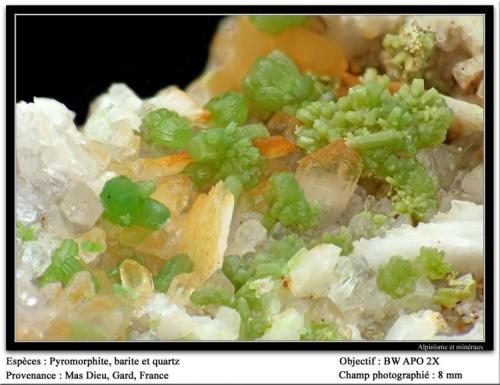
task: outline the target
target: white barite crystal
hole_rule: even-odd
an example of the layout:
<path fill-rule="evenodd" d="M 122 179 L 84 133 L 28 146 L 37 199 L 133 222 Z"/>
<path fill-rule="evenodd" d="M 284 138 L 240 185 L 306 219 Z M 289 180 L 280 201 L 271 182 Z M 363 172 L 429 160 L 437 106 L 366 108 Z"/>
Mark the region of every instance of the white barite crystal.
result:
<path fill-rule="evenodd" d="M 462 190 L 467 193 L 471 200 L 477 203 L 481 204 L 483 203 L 484 189 L 484 168 L 482 164 L 480 164 L 473 169 L 462 179 L 461 186 Z"/>
<path fill-rule="evenodd" d="M 226 250 L 225 255 L 244 255 L 251 252 L 254 252 L 257 246 L 265 240 L 267 236 L 267 229 L 257 220 L 253 219 L 243 222 L 237 229 L 233 239 Z"/>
<path fill-rule="evenodd" d="M 377 51 L 380 46 L 380 39 L 386 34 L 396 30 L 398 26 L 404 22 L 404 16 L 398 15 L 390 15 L 373 17 L 373 15 L 347 15 L 341 16 L 326 15 L 320 16 L 326 27 L 326 35 L 335 42 L 339 42 L 346 53 L 351 60 L 363 57 L 369 58 L 369 52 Z"/>
<path fill-rule="evenodd" d="M 364 239 L 354 242 L 354 248 L 353 255 L 364 256 L 370 267 L 375 270 L 382 264 L 386 263 L 392 255 L 399 255 L 407 259 L 413 259 L 418 255 L 421 247 L 433 247 L 445 252 L 445 261 L 449 263 L 460 272 L 471 272 L 477 278 L 481 278 L 483 274 L 483 206 L 467 201 L 452 201 L 452 209 L 446 213 L 439 213 L 428 223 L 420 223 L 416 228 L 405 224 L 399 228 L 388 231 L 383 238 L 377 237 L 369 239 Z"/>
<path fill-rule="evenodd" d="M 154 293 L 148 297 L 142 305 L 136 311 L 135 319 L 138 319 L 146 315 L 154 322 L 159 320 L 162 316 L 168 314 L 171 310 L 172 302 L 166 294 L 160 293 Z"/>
<path fill-rule="evenodd" d="M 350 340 L 364 340 L 364 339 L 361 335 L 360 331 L 359 330 L 355 325 L 349 324 L 347 325 L 351 332 L 351 336 Z"/>
<path fill-rule="evenodd" d="M 402 315 L 398 318 L 386 334 L 385 339 L 389 341 L 394 340 L 412 340 L 416 341 L 433 339 L 437 333 L 446 329 L 447 325 L 442 315 L 438 312 L 427 310 L 421 310 L 421 311 L 414 313 Z"/>
<path fill-rule="evenodd" d="M 135 122 L 134 129 L 138 129 L 141 123 L 135 118 L 134 114 L 139 112 L 142 106 L 142 101 L 126 84 L 120 83 L 115 83 L 110 86 L 106 93 L 103 94 L 96 98 L 91 104 L 90 109 L 90 113 L 93 114 L 99 111 L 105 111 L 109 112 L 110 117 L 119 120 L 129 117 Z"/>
<path fill-rule="evenodd" d="M 332 244 L 321 244 L 308 251 L 302 248 L 296 255 L 292 257 L 288 263 L 290 278 L 289 286 L 292 293 L 297 297 L 308 298 L 312 297 L 316 298 L 326 296 L 328 292 L 329 279 L 337 263 L 341 250 L 340 248 Z"/>
<path fill-rule="evenodd" d="M 275 288 L 275 283 L 277 282 L 270 277 L 264 277 L 266 278 L 257 279 L 250 282 L 249 283 L 249 289 L 254 290 L 257 296 L 262 296 L 270 292 Z"/>
<path fill-rule="evenodd" d="M 460 63 L 460 65 L 454 67 L 452 71 L 453 76 L 456 80 L 462 90 L 466 90 L 471 84 L 479 79 L 482 79 L 483 70 L 484 66 L 483 64 L 484 60 L 483 54 L 479 55 L 471 58 Z"/>
<path fill-rule="evenodd" d="M 300 336 L 304 326 L 304 315 L 293 308 L 290 308 L 274 316 L 272 320 L 272 325 L 264 334 L 259 340 L 279 340 L 283 341 L 290 340 L 300 340 Z"/>
<path fill-rule="evenodd" d="M 114 172 L 110 171 L 107 171 L 102 174 L 96 179 L 92 181 L 89 181 L 87 184 L 94 192 L 98 197 L 99 195 L 107 181 L 117 176 L 118 175 Z"/>
<path fill-rule="evenodd" d="M 16 117 L 16 148 L 17 162 L 21 176 L 25 179 L 33 182 L 44 182 L 47 178 L 64 184 L 70 179 L 85 179 L 96 176 L 97 171 L 93 157 L 83 148 L 84 138 L 73 123 L 74 113 L 68 110 L 63 104 L 51 99 L 35 98 L 34 103 L 21 102 L 17 104 Z"/>
<path fill-rule="evenodd" d="M 434 33 L 436 38 L 436 44 L 440 51 L 440 56 L 442 63 L 446 63 L 444 70 L 448 68 L 452 69 L 451 73 L 445 72 L 440 76 L 444 78 L 449 75 L 453 75 L 459 86 L 463 88 L 471 87 L 471 83 L 482 81 L 484 38 L 484 21 L 481 15 L 454 16 L 434 15 L 419 16 L 409 16 L 424 30 L 429 31 Z"/>
<path fill-rule="evenodd" d="M 453 110 L 454 115 L 454 119 L 460 123 L 464 130 L 464 135 L 475 131 L 484 131 L 484 115 L 483 108 L 475 104 L 466 102 L 462 100 L 456 99 L 445 95 L 441 95 L 447 104 L 449 108 Z"/>
<path fill-rule="evenodd" d="M 214 319 L 208 316 L 191 316 L 182 309 L 176 305 L 172 305 L 172 310 L 161 318 L 158 328 L 158 339 L 173 340 L 185 338 L 204 340 L 236 340 L 239 334 L 240 322 L 239 313 L 233 309 L 225 307 L 220 307 Z"/>
<path fill-rule="evenodd" d="M 84 147 L 85 139 L 73 123 L 74 113 L 68 110 L 63 104 L 51 99 L 35 98 L 33 103 L 19 102 L 16 107 L 16 193 L 19 204 L 17 211 L 23 219 L 32 219 L 48 209 L 70 186 L 73 181 L 83 181 L 93 180 L 100 174 L 101 170 L 90 153 Z"/>
<path fill-rule="evenodd" d="M 165 294 L 155 293 L 148 298 L 142 307 L 137 310 L 136 315 L 136 319 L 147 314 L 150 320 L 154 324 L 159 324 L 156 333 L 159 340 L 172 340 L 185 338 L 189 339 L 210 340 L 235 340 L 239 337 L 240 320 L 239 313 L 232 309 L 225 307 L 220 307 L 214 318 L 207 316 L 193 316 L 187 313 L 183 307 L 172 302 Z"/>
<path fill-rule="evenodd" d="M 170 86 L 160 91 L 153 97 L 144 101 L 144 110 L 146 111 L 164 108 L 175 112 L 191 121 L 204 122 L 210 117 L 210 114 L 205 110 L 185 92 L 174 86 Z"/>
<path fill-rule="evenodd" d="M 142 106 L 142 100 L 137 95 L 124 84 L 113 84 L 106 93 L 98 97 L 92 104 L 90 110 L 90 114 L 84 126 L 83 131 L 88 138 L 105 145 L 112 159 L 122 160 L 128 157 L 135 155 L 139 147 L 140 137 L 134 134 L 139 131 L 142 122 L 139 113 Z"/>
<path fill-rule="evenodd" d="M 85 227 L 89 229 L 93 226 L 102 213 L 103 208 L 99 199 L 92 189 L 85 184 L 77 181 L 68 191 L 60 204 L 60 208 L 68 220 L 74 223 Z"/>

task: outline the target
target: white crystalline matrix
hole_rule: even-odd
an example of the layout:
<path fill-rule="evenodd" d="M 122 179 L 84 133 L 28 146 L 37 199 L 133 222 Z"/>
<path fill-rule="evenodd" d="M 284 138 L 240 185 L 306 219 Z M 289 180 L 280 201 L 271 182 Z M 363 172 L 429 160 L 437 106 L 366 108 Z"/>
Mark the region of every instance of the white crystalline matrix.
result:
<path fill-rule="evenodd" d="M 85 138 L 77 129 L 73 121 L 74 114 L 62 104 L 52 99 L 36 98 L 33 103 L 19 102 L 16 111 L 16 195 L 17 199 L 16 210 L 17 219 L 26 222 L 33 222 L 66 192 L 75 181 L 87 181 L 96 179 L 100 171 L 94 157 L 84 148 Z"/>

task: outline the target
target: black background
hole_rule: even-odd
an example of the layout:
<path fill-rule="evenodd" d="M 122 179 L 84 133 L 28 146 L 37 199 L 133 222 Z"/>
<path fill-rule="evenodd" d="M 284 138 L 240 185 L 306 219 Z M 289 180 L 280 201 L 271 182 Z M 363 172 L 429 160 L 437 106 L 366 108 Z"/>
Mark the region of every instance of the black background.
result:
<path fill-rule="evenodd" d="M 208 57 L 208 48 L 221 16 L 190 15 L 184 16 L 128 16 L 124 15 L 95 17 L 79 16 L 29 16 L 19 15 L 16 20 L 17 78 L 16 100 L 32 101 L 34 97 L 49 97 L 58 100 L 77 113 L 77 124 L 83 123 L 90 100 L 106 90 L 112 82 L 124 82 L 141 97 L 151 96 L 165 86 L 175 84 L 184 87 L 201 73 Z"/>

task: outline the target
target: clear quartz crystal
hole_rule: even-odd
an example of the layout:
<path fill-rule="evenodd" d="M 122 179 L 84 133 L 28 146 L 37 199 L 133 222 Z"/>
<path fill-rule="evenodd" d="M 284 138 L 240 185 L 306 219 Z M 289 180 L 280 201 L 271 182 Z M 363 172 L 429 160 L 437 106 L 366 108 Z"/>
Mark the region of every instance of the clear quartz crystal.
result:
<path fill-rule="evenodd" d="M 36 279 L 47 267 L 50 263 L 52 251 L 61 243 L 59 239 L 51 235 L 41 231 L 36 240 L 24 242 L 19 241 L 17 250 L 15 283 L 16 287 L 16 316 L 18 321 L 16 325 L 16 336 L 21 339 L 35 339 L 42 338 L 52 319 L 58 311 L 61 297 L 62 288 L 60 284 L 49 284 L 41 288 L 35 285 Z"/>
<path fill-rule="evenodd" d="M 343 140 L 337 140 L 309 155 L 301 159 L 295 174 L 297 180 L 309 200 L 316 201 L 320 203 L 324 211 L 328 213 L 327 217 L 338 217 L 345 209 L 355 189 L 362 170 L 362 163 L 357 151 L 347 146 Z"/>
<path fill-rule="evenodd" d="M 61 240 L 57 237 L 42 231 L 38 236 L 37 240 L 23 242 L 22 247 L 22 253 L 17 257 L 21 265 L 28 265 L 33 274 L 33 278 L 35 278 L 42 274 L 50 264 L 52 252 L 60 245 Z"/>
<path fill-rule="evenodd" d="M 25 291 L 21 293 L 16 300 L 16 337 L 20 339 L 36 339 L 43 338 L 46 331 L 49 328 L 52 321 L 59 311 L 61 302 L 62 286 L 60 283 L 51 283 L 39 289 L 32 285 L 29 296 Z M 19 285 L 16 289 L 19 290 Z M 24 302 L 22 298 L 25 298 Z"/>
<path fill-rule="evenodd" d="M 441 144 L 432 148 L 418 150 L 417 157 L 418 161 L 424 165 L 428 169 L 430 173 L 438 179 L 441 187 L 448 188 L 453 181 L 459 169 L 459 165 L 462 158 L 462 154 L 457 147 L 445 144 Z"/>
<path fill-rule="evenodd" d="M 347 300 L 352 294 L 356 286 L 359 282 L 367 277 L 367 268 L 362 258 L 354 257 L 339 257 L 337 264 L 331 278 L 328 297 L 340 304 Z"/>
<path fill-rule="evenodd" d="M 257 246 L 265 240 L 267 235 L 267 230 L 258 220 L 252 219 L 242 223 L 237 230 L 225 253 L 227 255 L 244 255 L 250 252 L 254 252 Z"/>
<path fill-rule="evenodd" d="M 131 259 L 126 259 L 120 266 L 120 276 L 122 284 L 125 287 L 131 289 L 135 291 L 140 295 L 147 295 L 153 293 L 153 281 L 151 272 L 145 267 L 135 261 Z"/>
<path fill-rule="evenodd" d="M 67 192 L 59 206 L 69 221 L 87 228 L 91 228 L 100 216 L 103 210 L 99 197 L 95 194 L 93 190 L 85 184 L 80 182 L 75 182 Z"/>
<path fill-rule="evenodd" d="M 348 322 L 357 326 L 362 331 L 375 325 L 385 321 L 394 315 L 397 309 L 396 309 L 394 300 L 377 288 L 375 277 L 368 267 L 367 263 L 363 257 L 355 256 L 340 257 L 339 262 L 334 270 L 330 284 L 328 297 L 333 301 L 342 312 Z"/>

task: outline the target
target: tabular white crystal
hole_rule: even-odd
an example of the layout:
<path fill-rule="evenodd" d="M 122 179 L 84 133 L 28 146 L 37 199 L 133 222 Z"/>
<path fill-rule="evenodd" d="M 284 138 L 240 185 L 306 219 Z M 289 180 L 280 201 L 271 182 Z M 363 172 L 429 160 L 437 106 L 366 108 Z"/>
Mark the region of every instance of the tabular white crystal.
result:
<path fill-rule="evenodd" d="M 290 271 L 290 281 L 289 286 L 292 293 L 298 297 L 322 297 L 327 295 L 328 287 L 328 281 L 337 263 L 341 250 L 339 247 L 331 244 L 321 244 L 308 251 L 304 249 L 300 250 L 296 255 L 292 257 L 288 263 Z"/>
<path fill-rule="evenodd" d="M 437 333 L 446 329 L 447 325 L 442 315 L 438 312 L 427 310 L 421 310 L 421 311 L 407 315 L 403 315 L 398 318 L 386 335 L 385 340 L 414 340 L 416 341 L 433 339 Z"/>
<path fill-rule="evenodd" d="M 71 187 L 65 195 L 60 205 L 62 211 L 68 220 L 74 223 L 88 228 L 92 227 L 103 212 L 103 208 L 98 197 L 90 187 L 83 183 L 77 182 Z"/>
<path fill-rule="evenodd" d="M 256 247 L 266 239 L 267 235 L 267 229 L 257 220 L 253 219 L 243 222 L 237 229 L 233 239 L 226 250 L 225 255 L 244 255 L 250 252 L 254 252 Z"/>
<path fill-rule="evenodd" d="M 140 140 L 135 132 L 139 131 L 142 123 L 139 112 L 142 106 L 142 100 L 137 95 L 124 84 L 113 84 L 109 89 L 107 93 L 100 96 L 92 103 L 89 116 L 84 126 L 84 134 L 89 138 L 95 141 L 106 145 L 110 155 L 113 159 L 122 160 L 128 157 L 135 155 L 138 149 Z"/>
<path fill-rule="evenodd" d="M 96 179 L 92 181 L 89 181 L 87 184 L 94 192 L 98 197 L 100 194 L 106 182 L 111 179 L 117 176 L 117 174 L 111 171 L 107 171 L 102 174 Z"/>
<path fill-rule="evenodd" d="M 110 155 L 113 159 L 122 160 L 128 157 L 135 155 L 138 149 L 139 143 L 139 137 L 134 134 L 134 130 L 140 126 L 134 119 L 130 120 L 127 118 L 115 121 L 112 120 L 107 112 L 103 111 L 99 111 L 89 117 L 84 127 L 84 132 L 87 137 L 93 140 L 106 145 Z"/>
<path fill-rule="evenodd" d="M 304 325 L 304 315 L 292 307 L 273 317 L 272 325 L 259 340 L 300 340 L 300 336 Z"/>
<path fill-rule="evenodd" d="M 469 195 L 470 199 L 476 203 L 483 204 L 484 186 L 484 178 L 483 176 L 484 172 L 484 168 L 482 164 L 480 164 L 467 174 L 466 174 L 461 183 L 461 188 Z"/>
<path fill-rule="evenodd" d="M 445 251 L 445 261 L 453 265 L 456 270 L 463 272 L 472 272 L 476 278 L 481 278 L 483 274 L 483 207 L 467 201 L 453 201 L 451 210 L 444 214 L 438 214 L 431 219 L 431 223 L 421 223 L 416 227 L 404 225 L 396 229 L 389 230 L 383 238 L 377 237 L 369 239 L 364 239 L 354 242 L 354 248 L 353 255 L 364 256 L 372 269 L 376 270 L 378 266 L 388 261 L 391 256 L 399 255 L 407 259 L 413 259 L 418 255 L 421 247 L 432 247 Z"/>
<path fill-rule="evenodd" d="M 463 61 L 460 64 L 453 67 L 452 73 L 457 82 L 462 89 L 466 90 L 470 86 L 472 82 L 476 81 L 479 79 L 484 80 L 482 79 L 483 69 L 483 63 L 484 59 L 483 54 L 479 55 Z"/>
<path fill-rule="evenodd" d="M 68 110 L 63 104 L 51 99 L 35 98 L 34 103 L 19 102 L 16 106 L 16 192 L 18 201 L 20 205 L 16 208 L 22 219 L 32 219 L 47 210 L 69 187 L 73 181 L 94 180 L 101 170 L 90 153 L 84 147 L 85 139 L 73 123 L 74 113 Z"/>
<path fill-rule="evenodd" d="M 462 100 L 456 99 L 445 95 L 441 95 L 446 102 L 449 108 L 453 110 L 454 115 L 454 119 L 459 122 L 462 126 L 465 134 L 470 133 L 476 131 L 484 131 L 484 113 L 483 108 L 475 104 L 466 102 Z"/>
<path fill-rule="evenodd" d="M 172 86 L 160 91 L 157 95 L 152 98 L 148 99 L 144 102 L 144 109 L 147 111 L 163 108 L 177 112 L 181 116 L 185 117 L 192 121 L 205 122 L 211 115 L 205 110 L 185 92 L 174 86 Z"/>
<path fill-rule="evenodd" d="M 115 83 L 110 86 L 106 93 L 99 96 L 91 103 L 90 112 L 92 114 L 98 111 L 111 111 L 112 117 L 120 116 L 121 113 L 126 115 L 128 111 L 136 113 L 142 108 L 142 101 L 125 83 Z"/>
<path fill-rule="evenodd" d="M 199 317 L 193 316 L 191 318 L 193 325 L 193 330 L 192 332 L 195 337 L 201 340 L 235 340 L 239 337 L 240 321 L 240 317 L 238 312 L 234 309 L 223 306 L 221 306 L 213 319 L 206 317 Z"/>
<path fill-rule="evenodd" d="M 73 122 L 74 113 L 68 110 L 63 104 L 51 99 L 35 98 L 34 103 L 21 102 L 17 104 L 16 115 L 16 152 L 20 176 L 34 184 L 41 182 L 58 182 L 64 185 L 70 179 L 87 179 L 95 177 L 98 171 L 92 156 L 88 153 L 82 145 L 85 141 L 81 133 L 77 131 L 76 127 Z"/>
<path fill-rule="evenodd" d="M 270 292 L 275 288 L 275 283 L 277 282 L 270 277 L 264 277 L 266 278 L 257 279 L 249 283 L 249 287 L 251 290 L 255 290 L 255 292 L 258 296 L 262 296 Z"/>
<path fill-rule="evenodd" d="M 164 340 L 172 340 L 185 338 L 205 340 L 236 340 L 239 334 L 240 322 L 239 313 L 234 310 L 223 306 L 219 308 L 214 318 L 207 316 L 193 316 L 187 313 L 183 306 L 173 303 L 169 297 L 165 294 L 155 293 L 148 297 L 143 306 L 137 309 L 136 314 L 136 319 L 148 314 L 151 324 L 158 324 L 156 332 L 158 338 Z"/>

